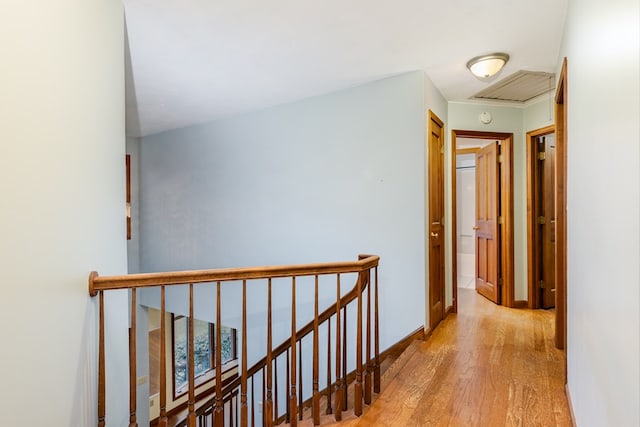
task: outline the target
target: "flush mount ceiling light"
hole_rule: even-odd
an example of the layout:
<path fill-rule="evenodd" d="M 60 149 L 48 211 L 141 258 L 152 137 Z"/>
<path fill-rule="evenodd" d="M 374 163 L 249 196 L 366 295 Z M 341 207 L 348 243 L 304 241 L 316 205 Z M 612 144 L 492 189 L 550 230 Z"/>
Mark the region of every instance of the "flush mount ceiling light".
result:
<path fill-rule="evenodd" d="M 492 53 L 492 54 L 475 57 L 467 62 L 467 67 L 476 77 L 483 78 L 488 78 L 498 73 L 502 69 L 509 59 L 509 55 L 505 53 Z"/>

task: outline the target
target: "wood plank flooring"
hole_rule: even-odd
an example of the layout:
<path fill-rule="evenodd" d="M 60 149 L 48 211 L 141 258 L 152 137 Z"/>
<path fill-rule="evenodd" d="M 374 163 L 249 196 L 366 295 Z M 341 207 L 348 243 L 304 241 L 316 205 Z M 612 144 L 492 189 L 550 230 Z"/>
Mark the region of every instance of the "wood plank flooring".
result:
<path fill-rule="evenodd" d="M 553 313 L 541 310 L 510 309 L 495 305 L 469 289 L 458 289 L 459 313 L 447 317 L 436 329 L 427 341 L 419 343 L 415 352 L 361 418 L 332 425 L 348 426 L 572 426 L 564 388 L 564 353 L 555 349 L 553 342 Z"/>

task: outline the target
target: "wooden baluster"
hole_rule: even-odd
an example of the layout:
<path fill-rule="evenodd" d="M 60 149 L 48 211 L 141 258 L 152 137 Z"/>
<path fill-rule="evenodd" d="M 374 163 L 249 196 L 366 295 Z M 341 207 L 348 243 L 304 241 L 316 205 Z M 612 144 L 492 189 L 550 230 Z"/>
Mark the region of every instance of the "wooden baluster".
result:
<path fill-rule="evenodd" d="M 374 393 L 380 393 L 381 381 L 380 369 L 379 356 L 379 340 L 378 297 L 378 268 L 376 265 L 375 270 L 375 292 L 374 305 L 375 303 L 374 312 L 374 349 L 375 355 L 374 378 Z"/>
<path fill-rule="evenodd" d="M 365 281 L 367 296 L 366 332 L 366 341 L 365 345 L 366 351 L 366 359 L 364 383 L 364 403 L 369 404 L 371 403 L 372 393 L 372 370 L 373 372 L 371 353 L 371 325 L 370 321 L 371 313 L 371 287 L 369 277 L 369 271 L 368 269 L 365 275 L 366 283 Z"/>
<path fill-rule="evenodd" d="M 189 283 L 189 308 L 188 331 L 188 342 L 187 346 L 188 352 L 188 408 L 187 427 L 196 427 L 195 402 L 195 341 L 194 326 L 195 322 L 194 313 L 194 303 L 193 301 L 194 285 Z"/>
<path fill-rule="evenodd" d="M 266 375 L 265 367 L 262 367 L 261 371 L 262 377 L 262 394 L 263 404 L 264 402 L 264 398 L 266 395 L 266 390 L 265 373 Z M 264 413 L 263 415 L 263 426 L 267 425 L 266 424 L 266 419 Z"/>
<path fill-rule="evenodd" d="M 331 368 L 331 318 L 329 318 L 327 324 L 328 335 L 327 348 L 327 401 L 326 399 L 327 404 L 326 413 L 327 415 L 332 413 L 332 390 L 331 373 L 332 375 Z"/>
<path fill-rule="evenodd" d="M 314 317 L 313 348 L 313 380 L 312 387 L 313 399 L 312 403 L 313 417 L 313 421 L 314 425 L 320 425 L 320 413 L 319 374 L 319 339 L 318 335 L 319 331 L 319 324 L 318 299 L 319 295 L 318 288 L 318 275 L 315 275 L 315 287 L 314 310 Z M 302 357 L 300 357 L 301 363 L 302 361 Z"/>
<path fill-rule="evenodd" d="M 104 309 L 104 291 L 99 291 L 99 359 L 98 388 L 98 427 L 104 427 L 106 422 L 105 420 L 106 406 L 106 392 L 105 359 L 105 342 Z"/>
<path fill-rule="evenodd" d="M 272 417 L 271 416 L 272 420 L 278 419 L 279 415 L 278 402 L 278 384 L 277 363 L 277 356 L 273 363 L 273 368 L 275 380 L 274 389 L 274 413 Z M 288 365 L 286 373 L 287 371 L 286 384 L 289 380 L 288 373 Z M 287 358 L 288 356 L 288 349 L 287 351 Z M 288 409 L 288 404 L 287 407 Z"/>
<path fill-rule="evenodd" d="M 214 427 L 223 427 L 224 419 L 222 392 L 222 358 L 221 351 L 222 353 L 221 338 L 221 282 L 217 281 L 216 318 L 215 330 L 216 328 L 215 347 L 216 378 L 215 391 L 216 395 L 215 400 L 214 423 Z"/>
<path fill-rule="evenodd" d="M 254 379 L 255 375 L 251 375 L 251 400 L 252 404 L 251 411 L 251 427 L 255 427 L 255 402 L 254 383 Z"/>
<path fill-rule="evenodd" d="M 341 360 L 342 362 L 341 353 L 341 305 L 340 274 L 337 274 L 337 288 L 336 311 L 336 375 L 335 412 L 335 417 L 336 421 L 342 421 L 342 411 L 343 405 L 341 375 Z"/>
<path fill-rule="evenodd" d="M 292 277 L 292 304 L 291 327 L 291 386 L 289 398 L 290 406 L 290 421 L 292 427 L 297 427 L 297 404 L 296 400 L 297 396 L 296 381 L 296 366 L 297 362 L 296 351 L 296 345 L 297 341 L 296 336 L 296 278 Z"/>
<path fill-rule="evenodd" d="M 243 296 L 242 319 L 242 365 L 241 388 L 240 419 L 240 423 L 242 427 L 247 427 L 248 425 L 247 391 L 247 331 L 247 290 L 246 286 L 247 286 L 246 280 L 243 280 Z"/>
<path fill-rule="evenodd" d="M 130 376 L 129 380 L 130 392 L 130 408 L 129 427 L 137 427 L 136 407 L 137 405 L 137 384 L 136 361 L 136 311 L 137 307 L 136 294 L 136 288 L 131 288 L 131 326 L 129 329 L 129 368 Z"/>
<path fill-rule="evenodd" d="M 297 386 L 298 390 L 298 415 L 300 420 L 302 420 L 303 414 L 303 371 L 302 362 L 303 358 L 302 353 L 302 338 L 299 342 L 299 347 L 298 358 L 299 362 L 298 369 L 298 382 Z"/>
<path fill-rule="evenodd" d="M 161 286 L 161 302 L 160 325 L 160 394 L 160 412 L 158 424 L 158 427 L 167 427 L 166 394 L 166 337 L 166 319 L 165 296 L 165 286 Z"/>
<path fill-rule="evenodd" d="M 290 349 L 287 349 L 286 354 L 286 391 L 285 390 L 286 411 L 285 418 L 287 423 L 291 422 L 290 421 L 290 403 L 289 399 L 290 391 Z"/>
<path fill-rule="evenodd" d="M 362 415 L 362 400 L 363 396 L 362 381 L 362 303 L 362 287 L 364 279 L 363 273 L 359 273 L 357 283 L 357 309 L 356 332 L 356 367 L 354 389 L 354 413 L 357 417 Z"/>
<path fill-rule="evenodd" d="M 229 402 L 229 427 L 234 427 L 233 424 L 233 414 L 235 414 L 235 412 L 233 409 L 233 403 L 234 399 L 237 399 L 238 393 L 239 392 L 236 392 L 231 395 L 231 399 Z"/>
<path fill-rule="evenodd" d="M 343 343 L 342 354 L 343 358 L 342 371 L 342 387 L 343 407 L 344 411 L 348 409 L 348 396 L 347 373 L 347 349 L 348 351 L 347 342 L 347 334 L 348 330 L 347 325 L 347 306 L 344 306 L 343 311 L 343 315 L 344 319 L 343 324 Z"/>
<path fill-rule="evenodd" d="M 264 407 L 264 417 L 266 421 L 265 426 L 267 427 L 271 427 L 274 418 L 273 413 L 272 379 L 272 363 L 273 365 L 272 356 L 272 279 L 269 277 L 268 282 L 267 333 L 267 347 L 266 370 L 266 397 Z M 277 417 L 277 374 L 276 372 L 276 419 Z"/>

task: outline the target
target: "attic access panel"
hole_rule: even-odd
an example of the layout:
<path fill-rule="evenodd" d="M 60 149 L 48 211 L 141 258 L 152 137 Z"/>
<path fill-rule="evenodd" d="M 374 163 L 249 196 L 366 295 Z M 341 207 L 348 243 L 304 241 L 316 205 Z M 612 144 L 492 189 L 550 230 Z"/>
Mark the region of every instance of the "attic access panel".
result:
<path fill-rule="evenodd" d="M 525 102 L 554 89 L 555 77 L 555 73 L 539 72 L 535 72 L 521 70 L 503 79 L 472 96 L 472 99 L 492 100 L 516 102 Z"/>

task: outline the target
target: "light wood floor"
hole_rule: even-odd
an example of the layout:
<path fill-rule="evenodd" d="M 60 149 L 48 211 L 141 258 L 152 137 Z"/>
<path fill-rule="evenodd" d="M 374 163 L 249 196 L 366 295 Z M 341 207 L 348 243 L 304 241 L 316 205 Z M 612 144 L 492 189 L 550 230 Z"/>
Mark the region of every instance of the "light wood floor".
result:
<path fill-rule="evenodd" d="M 556 350 L 553 344 L 553 313 L 540 310 L 510 309 L 495 305 L 468 289 L 459 289 L 459 314 L 450 316 L 438 326 L 426 342 L 418 342 L 417 350 L 367 410 L 361 418 L 340 423 L 344 426 L 572 426 L 564 388 L 564 353 Z"/>

